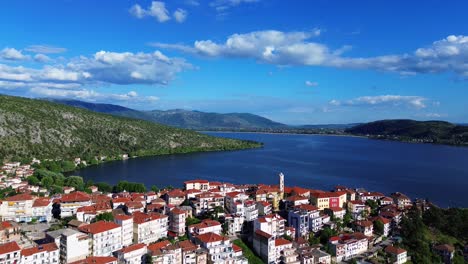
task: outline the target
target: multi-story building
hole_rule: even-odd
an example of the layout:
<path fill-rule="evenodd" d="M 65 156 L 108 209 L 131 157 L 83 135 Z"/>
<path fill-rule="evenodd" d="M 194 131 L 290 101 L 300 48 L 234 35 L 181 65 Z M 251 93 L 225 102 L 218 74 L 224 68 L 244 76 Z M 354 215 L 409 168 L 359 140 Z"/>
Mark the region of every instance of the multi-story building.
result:
<path fill-rule="evenodd" d="M 182 254 L 182 264 L 207 264 L 208 258 L 208 253 L 206 249 L 201 248 L 190 241 L 189 240 L 185 240 L 185 241 L 178 242 L 178 246 L 181 248 Z"/>
<path fill-rule="evenodd" d="M 172 232 L 177 236 L 183 236 L 185 233 L 186 217 L 186 213 L 185 211 L 180 209 L 181 208 L 173 208 L 169 213 L 169 231 Z"/>
<path fill-rule="evenodd" d="M 296 232 L 295 237 L 305 237 L 311 232 L 318 232 L 322 227 L 322 217 L 320 217 L 320 212 L 316 206 L 304 204 L 295 207 L 289 211 L 288 216 L 288 225 L 294 227 Z"/>
<path fill-rule="evenodd" d="M 260 217 L 255 220 L 254 221 L 254 233 L 256 230 L 260 230 L 269 234 L 275 238 L 283 236 L 285 232 L 285 222 L 287 221 L 277 214 L 270 214 L 272 215 L 268 215 Z"/>
<path fill-rule="evenodd" d="M 29 222 L 33 220 L 32 206 L 34 201 L 34 197 L 29 194 L 19 194 L 7 198 L 3 201 L 0 207 L 0 214 L 3 221 L 8 220 L 12 220 L 18 222 Z"/>
<path fill-rule="evenodd" d="M 201 235 L 206 233 L 210 233 L 221 234 L 222 230 L 222 226 L 220 222 L 213 220 L 209 219 L 205 219 L 200 223 L 188 226 L 188 232 L 190 237 Z"/>
<path fill-rule="evenodd" d="M 210 185 L 209 181 L 200 179 L 196 180 L 192 180 L 184 182 L 185 190 L 190 190 L 194 189 L 196 190 L 207 191 L 210 189 Z"/>
<path fill-rule="evenodd" d="M 92 204 L 91 197 L 87 193 L 81 192 L 73 192 L 73 193 L 61 195 L 63 196 L 60 199 L 61 218 L 62 217 L 67 217 L 71 216 L 76 215 L 78 208 L 91 205 Z"/>
<path fill-rule="evenodd" d="M 88 256 L 90 257 L 86 257 L 85 259 L 74 262 L 68 263 L 71 264 L 118 264 L 118 262 L 117 258 L 109 256 Z"/>
<path fill-rule="evenodd" d="M 92 252 L 92 256 L 112 256 L 113 252 L 122 249 L 122 230 L 121 226 L 113 222 L 100 221 L 95 223 L 90 224 L 79 227 L 79 231 L 86 233 L 90 238 L 90 252 Z"/>
<path fill-rule="evenodd" d="M 396 247 L 392 246 L 388 246 L 385 248 L 385 252 L 391 256 L 391 263 L 398 264 L 403 264 L 407 262 L 407 251 L 401 248 Z"/>
<path fill-rule="evenodd" d="M 336 261 L 339 262 L 349 260 L 353 258 L 359 254 L 366 252 L 368 248 L 368 237 L 361 233 L 354 233 L 352 234 L 344 234 L 339 236 L 331 237 L 329 241 L 329 244 L 333 252 L 336 256 Z"/>
<path fill-rule="evenodd" d="M 36 198 L 33 203 L 32 206 L 32 217 L 38 221 L 41 222 L 47 221 L 48 223 L 52 218 L 52 200 L 49 198 L 43 197 L 45 198 Z"/>
<path fill-rule="evenodd" d="M 234 192 L 230 192 L 226 193 L 225 200 L 225 206 L 228 211 L 232 214 L 240 213 L 240 210 L 239 205 L 240 205 L 249 198 L 249 196 L 243 192 L 240 192 L 236 191 Z"/>
<path fill-rule="evenodd" d="M 134 244 L 127 247 L 125 247 L 119 250 L 114 253 L 115 257 L 117 257 L 118 261 L 119 264 L 138 264 L 145 263 L 145 256 L 147 252 L 147 250 L 146 245 L 141 243 L 142 244 Z"/>
<path fill-rule="evenodd" d="M 77 231 L 73 229 L 64 229 L 58 237 L 59 241 L 60 257 L 60 263 L 68 263 L 77 261 L 85 259 L 90 253 L 90 239 L 88 235 L 84 233 Z"/>
<path fill-rule="evenodd" d="M 167 237 L 168 227 L 168 216 L 163 214 L 155 213 L 147 213 L 135 212 L 133 216 L 134 226 L 133 232 L 134 236 L 133 243 L 142 243 L 149 244 L 157 241 L 162 238 Z"/>
<path fill-rule="evenodd" d="M 19 225 L 16 222 L 12 221 L 2 221 L 4 222 L 0 222 L 0 244 L 19 240 L 21 235 L 21 229 Z"/>
<path fill-rule="evenodd" d="M 325 212 L 331 216 L 332 216 L 337 219 L 343 219 L 345 214 L 346 214 L 346 210 L 345 208 L 337 207 L 330 207 L 332 208 L 325 209 Z"/>
<path fill-rule="evenodd" d="M 320 209 L 318 210 L 323 210 L 327 208 L 336 207 L 342 207 L 346 204 L 347 198 L 347 193 L 343 191 L 339 191 L 337 192 L 312 192 L 310 198 L 311 204 L 316 206 Z"/>
<path fill-rule="evenodd" d="M 51 243 L 47 244 L 44 244 L 29 248 L 21 249 L 21 257 L 20 264 L 52 264 L 59 263 L 60 258 L 59 249 L 55 243 Z"/>
<path fill-rule="evenodd" d="M 264 215 L 268 215 L 272 213 L 272 207 L 271 203 L 264 201 L 259 201 L 261 202 L 257 202 L 257 204 L 258 214 L 263 216 Z"/>
<path fill-rule="evenodd" d="M 397 193 L 392 193 L 391 196 L 393 198 L 394 202 L 398 207 L 399 209 L 403 209 L 412 206 L 412 203 L 410 198 L 404 194 L 399 192 L 395 192 Z"/>
<path fill-rule="evenodd" d="M 121 226 L 122 236 L 122 246 L 125 247 L 131 245 L 133 242 L 133 217 L 130 215 L 119 214 L 121 215 L 118 215 L 114 216 L 114 222 L 119 225 Z"/>
<path fill-rule="evenodd" d="M 235 250 L 231 241 L 227 238 L 221 236 L 215 233 L 207 233 L 195 237 L 194 240 L 195 242 L 208 251 L 209 263 L 217 263 L 248 264 L 248 260 L 242 256 L 242 251 L 240 252 Z"/>
<path fill-rule="evenodd" d="M 238 215 L 234 215 L 226 214 L 224 220 L 227 226 L 227 229 L 228 235 L 233 236 L 242 231 L 243 224 L 245 220 L 243 216 Z"/>
<path fill-rule="evenodd" d="M 355 221 L 354 223 L 355 231 L 358 232 L 362 233 L 366 236 L 372 236 L 373 234 L 373 222 L 371 221 L 365 220 L 361 220 L 359 221 Z"/>
<path fill-rule="evenodd" d="M 363 201 L 357 200 L 353 201 L 349 201 L 348 204 L 348 211 L 355 220 L 360 220 L 364 218 L 363 215 L 368 214 L 370 211 L 370 209 Z"/>
<path fill-rule="evenodd" d="M 380 221 L 383 225 L 383 233 L 379 235 L 382 235 L 387 237 L 390 235 L 391 229 L 391 220 L 381 216 L 376 216 L 378 217 L 373 217 L 368 220 L 372 221 L 375 224 L 376 221 Z"/>
<path fill-rule="evenodd" d="M 214 211 L 216 207 L 224 207 L 224 196 L 220 195 L 220 194 L 208 192 L 206 192 L 199 194 L 195 195 L 195 201 L 191 201 L 196 215 L 200 215 L 208 212 L 212 212 Z"/>
<path fill-rule="evenodd" d="M 10 242 L 0 245 L 0 264 L 9 264 L 20 263 L 21 248 L 20 248 L 16 242 Z"/>
<path fill-rule="evenodd" d="M 175 206 L 180 206 L 185 200 L 186 196 L 185 192 L 179 189 L 176 189 L 169 191 L 162 195 L 167 204 Z"/>
<path fill-rule="evenodd" d="M 275 242 L 275 238 L 271 235 L 259 229 L 258 229 L 254 231 L 253 244 L 253 248 L 255 253 L 266 263 L 274 263 L 276 260 Z"/>

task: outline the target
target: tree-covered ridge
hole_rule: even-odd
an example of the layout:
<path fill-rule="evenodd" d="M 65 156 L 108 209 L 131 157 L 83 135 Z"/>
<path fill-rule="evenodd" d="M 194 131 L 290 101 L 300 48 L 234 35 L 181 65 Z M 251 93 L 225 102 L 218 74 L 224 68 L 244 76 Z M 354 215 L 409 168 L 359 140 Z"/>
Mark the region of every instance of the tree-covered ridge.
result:
<path fill-rule="evenodd" d="M 440 121 L 426 121 L 404 120 L 381 120 L 355 126 L 346 130 L 345 132 L 356 135 L 367 135 L 379 138 L 406 141 L 444 144 L 459 145 L 468 145 L 468 126 L 456 125 L 448 122 Z"/>
<path fill-rule="evenodd" d="M 244 141 L 214 137 L 182 129 L 174 128 L 145 121 L 102 114 L 47 101 L 7 96 L 0 96 L 0 160 L 18 160 L 26 158 L 53 159 L 71 159 L 77 157 L 88 159 L 96 156 L 117 157 L 125 153 L 131 156 L 141 156 L 202 151 L 233 150 L 260 146 L 257 142 Z"/>

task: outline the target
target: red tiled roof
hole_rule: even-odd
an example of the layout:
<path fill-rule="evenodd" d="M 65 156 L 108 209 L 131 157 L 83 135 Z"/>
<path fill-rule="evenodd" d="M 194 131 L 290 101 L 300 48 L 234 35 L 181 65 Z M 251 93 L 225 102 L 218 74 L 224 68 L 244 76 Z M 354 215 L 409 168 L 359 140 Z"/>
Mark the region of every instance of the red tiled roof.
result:
<path fill-rule="evenodd" d="M 275 241 L 275 245 L 276 247 L 285 245 L 290 244 L 292 244 L 292 242 L 283 238 L 277 238 Z"/>
<path fill-rule="evenodd" d="M 179 214 L 184 214 L 187 213 L 183 210 L 179 208 L 173 208 L 175 209 L 171 210 L 171 213 L 174 214 L 178 214 L 181 215 Z"/>
<path fill-rule="evenodd" d="M 344 208 L 338 207 L 332 207 L 328 209 L 334 212 L 339 212 L 345 210 Z"/>
<path fill-rule="evenodd" d="M 259 229 L 258 228 L 255 232 L 255 234 L 256 234 L 263 237 L 268 238 L 268 239 L 272 237 L 273 236 Z"/>
<path fill-rule="evenodd" d="M 163 218 L 167 218 L 169 216 L 161 214 L 157 213 L 148 213 L 148 214 L 137 211 L 133 213 L 134 223 L 139 224 Z"/>
<path fill-rule="evenodd" d="M 134 218 L 130 215 L 120 214 L 119 215 L 115 215 L 114 218 L 115 219 L 123 221 L 124 220 L 128 220 Z"/>
<path fill-rule="evenodd" d="M 144 207 L 142 203 L 141 202 L 133 201 L 129 201 L 125 203 L 125 207 L 126 206 L 129 208 L 137 209 L 138 208 L 142 208 Z"/>
<path fill-rule="evenodd" d="M 4 254 L 13 252 L 21 250 L 17 243 L 13 241 L 14 242 L 11 242 L 0 245 L 0 254 Z"/>
<path fill-rule="evenodd" d="M 32 207 L 43 207 L 49 205 L 51 202 L 52 201 L 48 198 L 36 198 L 38 199 L 34 200 Z"/>
<path fill-rule="evenodd" d="M 313 211 L 317 211 L 318 209 L 318 207 L 312 205 L 306 204 L 302 204 L 294 207 L 300 210 Z"/>
<path fill-rule="evenodd" d="M 241 247 L 234 244 L 233 243 L 232 247 L 235 253 L 236 252 L 242 252 L 242 248 Z"/>
<path fill-rule="evenodd" d="M 18 201 L 33 200 L 34 197 L 32 195 L 28 194 L 18 194 L 13 196 L 12 196 L 5 199 L 5 201 Z"/>
<path fill-rule="evenodd" d="M 406 252 L 406 250 L 404 250 L 404 249 L 392 246 L 387 246 L 385 249 L 386 252 L 391 254 L 398 255 Z"/>
<path fill-rule="evenodd" d="M 185 193 L 181 190 L 179 189 L 175 189 L 171 191 L 166 194 L 170 197 L 185 197 Z"/>
<path fill-rule="evenodd" d="M 82 202 L 89 201 L 91 200 L 90 196 L 86 193 L 77 191 L 69 194 L 65 194 L 61 197 L 60 201 L 63 202 Z"/>
<path fill-rule="evenodd" d="M 373 226 L 373 223 L 371 221 L 363 220 L 361 221 L 356 221 L 356 225 L 359 226 L 368 227 Z"/>
<path fill-rule="evenodd" d="M 216 242 L 224 240 L 225 239 L 221 236 L 215 233 L 214 233 L 211 232 L 196 236 L 197 239 L 204 243 L 209 243 Z"/>
<path fill-rule="evenodd" d="M 306 200 L 307 202 L 308 198 L 306 197 L 301 196 L 297 195 L 295 195 L 293 196 L 287 197 L 286 200 L 289 201 L 299 201 Z"/>
<path fill-rule="evenodd" d="M 115 198 L 111 201 L 114 203 L 123 203 L 130 202 L 131 200 L 130 198 L 124 197 L 118 197 L 116 198 Z"/>
<path fill-rule="evenodd" d="M 162 241 L 146 246 L 148 250 L 153 252 L 161 249 L 170 245 L 171 245 L 170 241 L 166 240 Z"/>
<path fill-rule="evenodd" d="M 120 225 L 117 224 L 113 222 L 102 221 L 98 221 L 98 222 L 79 227 L 79 230 L 84 232 L 87 233 L 96 234 L 111 230 L 116 228 L 120 228 Z"/>
<path fill-rule="evenodd" d="M 71 264 L 105 264 L 115 262 L 117 262 L 117 259 L 118 258 L 106 256 L 108 257 L 100 256 L 94 256 L 90 257 L 86 257 L 86 259 L 70 263 Z"/>
<path fill-rule="evenodd" d="M 118 252 L 125 253 L 123 254 L 127 253 L 144 248 L 146 247 L 146 245 L 142 243 L 140 244 L 134 244 L 127 247 L 125 247 L 118 251 Z"/>
<path fill-rule="evenodd" d="M 29 256 L 46 251 L 50 252 L 53 251 L 58 250 L 58 248 L 56 244 L 54 243 L 47 243 L 49 244 L 45 244 L 30 248 L 26 248 L 21 250 L 21 255 L 24 256 Z"/>
<path fill-rule="evenodd" d="M 186 241 L 182 241 L 178 242 L 178 244 L 183 251 L 193 251 L 197 249 L 198 247 L 190 241 L 188 240 L 184 240 Z"/>
<path fill-rule="evenodd" d="M 221 224 L 221 223 L 215 220 L 208 219 L 206 219 L 201 222 L 201 223 L 190 225 L 189 228 L 199 228 L 197 229 L 203 228 L 216 226 L 220 226 Z"/>
<path fill-rule="evenodd" d="M 0 225 L 1 229 L 5 229 L 10 228 L 12 227 L 11 223 L 8 221 L 2 221 L 4 222 L 0 222 Z"/>

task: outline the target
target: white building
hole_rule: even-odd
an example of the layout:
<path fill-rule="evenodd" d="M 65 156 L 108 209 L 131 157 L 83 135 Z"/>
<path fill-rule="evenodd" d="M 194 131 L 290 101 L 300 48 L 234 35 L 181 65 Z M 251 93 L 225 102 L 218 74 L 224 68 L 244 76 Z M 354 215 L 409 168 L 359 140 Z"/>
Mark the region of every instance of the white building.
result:
<path fill-rule="evenodd" d="M 112 253 L 122 248 L 122 230 L 121 226 L 113 222 L 99 221 L 91 224 L 79 227 L 79 230 L 85 233 L 90 237 L 91 241 L 90 241 L 92 256 L 112 256 Z"/>
<path fill-rule="evenodd" d="M 208 219 L 204 219 L 201 223 L 195 224 L 188 227 L 189 236 L 191 237 L 209 233 L 221 234 L 222 230 L 222 226 L 220 222 L 214 220 Z"/>
<path fill-rule="evenodd" d="M 60 256 L 59 249 L 55 243 L 48 243 L 50 244 L 45 244 L 21 250 L 21 259 L 20 264 L 52 264 L 59 263 Z"/>
<path fill-rule="evenodd" d="M 87 193 L 81 192 L 73 192 L 73 193 L 61 195 L 63 196 L 60 199 L 61 218 L 71 216 L 76 215 L 78 208 L 91 205 L 92 204 L 91 199 L 91 198 Z"/>
<path fill-rule="evenodd" d="M 365 214 L 369 212 L 369 207 L 362 201 L 356 200 L 354 201 L 349 201 L 348 204 L 348 210 L 351 214 L 354 220 L 359 220 L 363 219 L 363 214 Z"/>
<path fill-rule="evenodd" d="M 207 233 L 195 237 L 194 241 L 203 248 L 208 249 L 209 263 L 219 263 L 244 264 L 248 264 L 248 260 L 242 256 L 242 252 L 237 252 L 234 250 L 232 242 L 227 238 L 226 238 L 214 233 Z"/>
<path fill-rule="evenodd" d="M 133 242 L 133 217 L 129 215 L 117 215 L 115 216 L 114 217 L 114 222 L 121 226 L 122 234 L 122 246 L 125 247 L 131 245 Z"/>
<path fill-rule="evenodd" d="M 407 262 L 407 251 L 401 248 L 396 247 L 392 246 L 389 246 L 385 248 L 385 252 L 391 256 L 394 264 L 403 264 Z"/>
<path fill-rule="evenodd" d="M 242 227 L 245 220 L 243 216 L 235 215 L 226 215 L 225 217 L 225 221 L 227 224 L 227 230 L 229 235 L 232 236 L 233 236 L 242 231 Z"/>
<path fill-rule="evenodd" d="M 167 236 L 168 228 L 168 216 L 157 213 L 151 213 L 147 214 L 139 212 L 135 212 L 133 216 L 133 227 L 134 243 L 142 243 L 149 244 Z"/>
<path fill-rule="evenodd" d="M 118 263 L 121 264 L 139 264 L 144 263 L 144 259 L 147 252 L 147 249 L 145 244 L 135 244 L 130 246 L 122 248 L 122 249 L 115 252 L 115 256 L 118 258 Z"/>
<path fill-rule="evenodd" d="M 336 256 L 336 261 L 339 262 L 349 260 L 353 258 L 359 254 L 366 252 L 368 248 L 368 238 L 364 234 L 360 233 L 354 233 L 352 234 L 345 234 L 340 236 L 330 237 L 329 243 L 333 252 Z"/>
<path fill-rule="evenodd" d="M 89 247 L 90 241 L 89 236 L 81 232 L 71 229 L 65 229 L 60 236 L 60 242 L 59 246 L 60 250 L 60 259 L 62 263 L 68 263 L 81 260 L 86 258 L 90 253 Z"/>
<path fill-rule="evenodd" d="M 19 263 L 20 261 L 21 250 L 17 243 L 15 242 L 11 242 L 0 245 L 0 264 L 8 264 Z"/>
<path fill-rule="evenodd" d="M 270 214 L 272 215 L 268 215 L 260 217 L 255 220 L 254 221 L 254 233 L 256 230 L 260 230 L 269 234 L 276 238 L 279 237 L 283 236 L 285 231 L 285 222 L 287 221 L 277 214 Z"/>
<path fill-rule="evenodd" d="M 184 182 L 185 188 L 185 190 L 190 190 L 194 189 L 197 190 L 207 191 L 210 189 L 210 185 L 208 181 L 206 180 L 198 179 L 200 180 L 193 180 Z"/>
<path fill-rule="evenodd" d="M 173 208 L 169 213 L 169 231 L 173 232 L 178 236 L 182 236 L 185 234 L 186 216 L 186 212 L 183 210 L 179 208 Z"/>
<path fill-rule="evenodd" d="M 317 207 L 312 205 L 304 204 L 297 206 L 290 210 L 288 214 L 288 225 L 294 227 L 296 232 L 295 237 L 303 237 L 307 236 L 311 232 L 318 232 L 322 227 L 323 218 L 320 216 L 320 212 Z"/>

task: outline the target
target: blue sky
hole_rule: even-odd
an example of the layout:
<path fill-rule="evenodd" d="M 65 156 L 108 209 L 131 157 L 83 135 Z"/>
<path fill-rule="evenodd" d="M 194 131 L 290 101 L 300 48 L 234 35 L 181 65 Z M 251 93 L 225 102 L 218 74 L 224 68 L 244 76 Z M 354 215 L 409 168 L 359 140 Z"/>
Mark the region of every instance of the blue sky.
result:
<path fill-rule="evenodd" d="M 145 1 L 139 0 L 99 1 L 83 0 L 17 1 L 3 1 L 0 6 L 0 93 L 32 97 L 72 98 L 86 101 L 118 104 L 142 110 L 182 108 L 216 112 L 250 112 L 289 124 L 347 123 L 391 118 L 440 119 L 455 122 L 468 122 L 467 100 L 468 96 L 468 31 L 465 12 L 468 8 L 467 1 L 424 1 L 361 1 L 201 0 Z"/>

